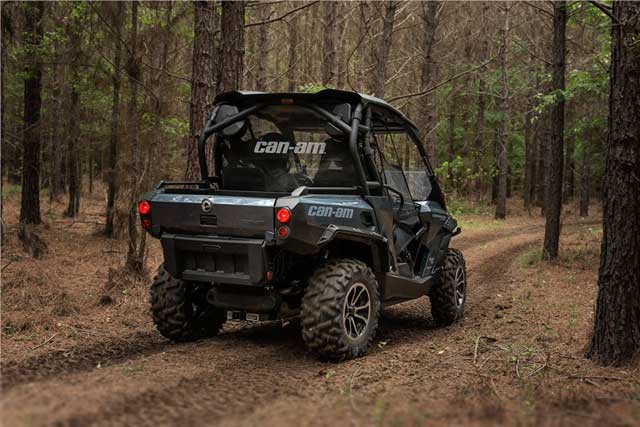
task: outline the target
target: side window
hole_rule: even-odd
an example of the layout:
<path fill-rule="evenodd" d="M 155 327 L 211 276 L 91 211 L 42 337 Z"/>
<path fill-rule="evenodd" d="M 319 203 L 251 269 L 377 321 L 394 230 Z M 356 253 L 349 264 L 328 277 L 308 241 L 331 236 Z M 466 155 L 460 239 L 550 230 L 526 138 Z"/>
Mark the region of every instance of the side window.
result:
<path fill-rule="evenodd" d="M 431 191 L 431 185 L 425 164 L 418 149 L 407 132 L 386 132 L 375 135 L 375 141 L 377 145 L 377 163 L 387 184 L 392 186 L 403 193 L 405 197 L 418 201 L 427 200 L 428 196 Z"/>

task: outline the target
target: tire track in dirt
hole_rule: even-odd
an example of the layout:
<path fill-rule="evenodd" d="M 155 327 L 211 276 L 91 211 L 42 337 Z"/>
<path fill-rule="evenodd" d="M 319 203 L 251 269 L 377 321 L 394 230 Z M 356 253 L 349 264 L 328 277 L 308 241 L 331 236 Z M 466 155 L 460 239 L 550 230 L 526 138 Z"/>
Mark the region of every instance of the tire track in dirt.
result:
<path fill-rule="evenodd" d="M 98 412 L 85 413 L 57 422 L 58 426 L 84 425 L 94 423 L 101 425 L 116 425 L 120 424 L 149 425 L 180 423 L 185 424 L 195 424 L 210 417 L 243 417 L 271 404 L 273 401 L 312 395 L 323 377 L 317 373 L 328 366 L 336 372 L 343 372 L 357 363 L 367 371 L 377 373 L 378 378 L 370 377 L 368 382 L 388 387 L 387 381 L 395 382 L 394 373 L 386 369 L 380 369 L 380 365 L 395 363 L 404 363 L 402 356 L 407 346 L 418 346 L 430 342 L 440 334 L 425 321 L 430 315 L 423 310 L 425 305 L 423 301 L 419 316 L 412 315 L 409 319 L 399 319 L 393 315 L 383 321 L 390 322 L 393 345 L 380 351 L 374 350 L 373 354 L 366 358 L 337 365 L 328 365 L 305 357 L 297 332 L 291 336 L 298 348 L 261 348 L 251 341 L 242 348 L 228 349 L 232 352 L 246 351 L 248 355 L 231 361 L 224 360 L 215 372 L 205 371 L 180 380 L 175 384 L 109 400 Z M 469 274 L 472 280 L 484 283 L 505 273 L 513 260 L 527 247 L 540 237 L 538 232 L 527 233 L 523 231 L 518 234 L 518 241 L 499 250 L 477 264 L 471 262 Z M 485 295 L 480 302 L 472 305 L 473 310 L 483 305 L 490 295 Z M 260 330 L 252 331 L 250 327 L 245 333 L 260 335 Z M 496 239 L 485 244 L 498 244 L 502 239 Z M 401 307 L 406 310 L 413 311 L 411 306 Z M 476 249 L 482 256 L 484 249 Z M 514 234 L 507 239 L 517 239 Z"/>
<path fill-rule="evenodd" d="M 98 364 L 112 365 L 137 357 L 161 351 L 170 343 L 154 331 L 151 332 L 138 332 L 127 337 L 120 337 L 52 352 L 32 357 L 20 362 L 8 362 L 2 365 L 2 384 L 5 391 L 23 383 L 44 380 L 51 377 L 95 369 Z"/>

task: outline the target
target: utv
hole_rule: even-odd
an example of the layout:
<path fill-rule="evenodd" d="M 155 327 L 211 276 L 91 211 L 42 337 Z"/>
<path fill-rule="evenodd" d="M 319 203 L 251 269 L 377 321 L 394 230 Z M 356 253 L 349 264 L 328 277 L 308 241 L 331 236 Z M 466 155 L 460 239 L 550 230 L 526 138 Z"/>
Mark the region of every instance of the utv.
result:
<path fill-rule="evenodd" d="M 151 286 L 152 317 L 160 333 L 173 341 L 185 341 L 216 335 L 226 320 L 258 321 L 300 319 L 303 340 L 310 351 L 325 359 L 340 360 L 366 355 L 378 327 L 381 308 L 428 295 L 436 324 L 448 326 L 463 316 L 466 294 L 466 271 L 462 253 L 449 247 L 450 239 L 461 231 L 446 209 L 444 198 L 413 123 L 399 111 L 380 99 L 348 91 L 324 90 L 317 93 L 276 93 L 230 92 L 219 95 L 198 143 L 201 181 L 162 181 L 138 205 L 142 228 L 161 241 L 165 260 Z M 212 135 L 214 144 L 206 145 Z"/>

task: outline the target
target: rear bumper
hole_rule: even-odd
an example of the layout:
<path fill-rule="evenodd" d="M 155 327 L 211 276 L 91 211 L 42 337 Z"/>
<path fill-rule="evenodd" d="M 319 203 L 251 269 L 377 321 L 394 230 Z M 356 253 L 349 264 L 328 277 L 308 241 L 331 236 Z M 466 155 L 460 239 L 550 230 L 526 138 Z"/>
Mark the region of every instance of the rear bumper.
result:
<path fill-rule="evenodd" d="M 264 239 L 230 238 L 203 236 L 181 235 L 164 233 L 161 239 L 165 262 L 165 269 L 174 277 L 190 281 L 253 286 L 263 286 L 266 280 L 267 255 L 266 250 L 267 243 Z"/>

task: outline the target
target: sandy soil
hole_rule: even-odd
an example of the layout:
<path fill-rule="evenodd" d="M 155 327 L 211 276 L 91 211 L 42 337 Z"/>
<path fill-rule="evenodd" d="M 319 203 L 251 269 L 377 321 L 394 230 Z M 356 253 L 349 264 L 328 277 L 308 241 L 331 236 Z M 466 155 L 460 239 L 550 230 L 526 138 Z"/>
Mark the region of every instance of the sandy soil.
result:
<path fill-rule="evenodd" d="M 470 290 L 465 319 L 450 328 L 435 328 L 426 298 L 385 309 L 377 339 L 367 357 L 336 364 L 319 362 L 306 352 L 296 325 L 227 323 L 223 333 L 214 339 L 179 345 L 168 342 L 155 331 L 148 315 L 146 278 L 123 278 L 118 269 L 124 256 L 122 243 L 100 237 L 101 195 L 84 202 L 83 215 L 75 220 L 62 219 L 62 204 L 44 205 L 46 225 L 40 230 L 50 249 L 46 259 L 35 260 L 26 255 L 15 237 L 17 195 L 7 195 L 2 215 L 7 227 L 2 252 L 2 424 L 7 426 L 168 425 L 280 426 L 285 425 L 400 425 L 640 426 L 640 366 L 601 369 L 582 357 L 592 321 L 601 228 L 597 219 L 581 220 L 569 212 L 564 219 L 561 260 L 554 263 L 539 263 L 536 254 L 544 232 L 541 219 L 520 214 L 501 224 L 482 217 L 462 218 L 472 226 L 455 239 L 454 246 L 465 252 Z M 156 244 L 152 245 L 148 264 L 151 271 L 162 261 Z M 114 302 L 104 305 L 100 301 L 107 294 Z"/>

